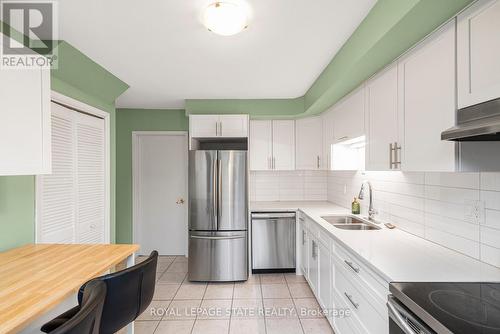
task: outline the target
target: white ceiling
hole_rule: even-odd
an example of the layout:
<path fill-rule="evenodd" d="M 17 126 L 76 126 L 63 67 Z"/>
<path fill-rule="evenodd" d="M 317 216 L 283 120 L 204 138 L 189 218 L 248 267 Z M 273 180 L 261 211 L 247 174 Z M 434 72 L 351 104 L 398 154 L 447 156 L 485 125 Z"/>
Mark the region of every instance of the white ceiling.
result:
<path fill-rule="evenodd" d="M 246 0 L 252 12 L 249 27 L 241 33 L 234 36 L 225 37 L 216 35 L 205 29 L 200 19 L 203 10 L 212 0 L 64 0 L 59 2 L 60 38 L 69 42 L 128 84 L 130 88 L 117 101 L 117 107 L 146 108 L 183 108 L 185 99 L 215 99 L 232 98 L 237 99 L 294 98 L 303 95 L 374 5 L 377 0 Z"/>

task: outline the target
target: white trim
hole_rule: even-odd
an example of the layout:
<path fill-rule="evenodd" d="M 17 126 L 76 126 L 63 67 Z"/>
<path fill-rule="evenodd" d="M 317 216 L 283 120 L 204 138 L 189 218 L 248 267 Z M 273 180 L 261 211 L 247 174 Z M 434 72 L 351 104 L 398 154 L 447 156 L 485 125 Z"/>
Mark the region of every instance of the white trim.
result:
<path fill-rule="evenodd" d="M 103 119 L 105 123 L 105 174 L 105 220 L 104 225 L 105 234 L 104 239 L 107 243 L 111 243 L 111 163 L 110 128 L 111 115 L 107 112 L 77 100 L 54 91 L 51 91 L 51 101 L 64 105 L 68 107 Z M 41 180 L 39 176 L 36 176 L 35 181 L 35 243 L 38 242 L 40 233 L 39 228 L 39 219 L 38 215 L 40 199 L 40 193 L 38 190 L 41 185 Z"/>
<path fill-rule="evenodd" d="M 137 158 L 140 154 L 139 143 L 140 136 L 182 136 L 189 140 L 188 131 L 132 131 L 132 203 L 132 243 L 136 243 L 136 235 L 137 227 L 140 223 L 140 218 L 138 214 L 140 206 L 139 199 L 139 191 L 141 182 L 140 179 L 140 164 Z M 185 209 L 186 211 L 186 220 L 185 224 L 187 230 L 188 226 L 187 222 L 188 212 L 188 206 L 186 201 Z M 186 194 L 188 197 L 188 178 L 186 177 L 185 184 L 186 190 Z M 185 255 L 188 256 L 188 244 L 186 241 Z M 190 143 L 186 143 L 188 147 Z"/>

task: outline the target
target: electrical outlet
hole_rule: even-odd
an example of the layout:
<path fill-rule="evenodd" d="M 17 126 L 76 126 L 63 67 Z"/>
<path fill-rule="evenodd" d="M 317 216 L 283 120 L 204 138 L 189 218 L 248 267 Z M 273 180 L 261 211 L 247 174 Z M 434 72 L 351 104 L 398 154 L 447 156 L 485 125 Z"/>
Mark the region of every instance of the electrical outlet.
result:
<path fill-rule="evenodd" d="M 468 222 L 476 224 L 480 224 L 482 222 L 484 215 L 485 206 L 483 201 L 475 200 L 465 200 L 464 207 L 464 220 Z"/>

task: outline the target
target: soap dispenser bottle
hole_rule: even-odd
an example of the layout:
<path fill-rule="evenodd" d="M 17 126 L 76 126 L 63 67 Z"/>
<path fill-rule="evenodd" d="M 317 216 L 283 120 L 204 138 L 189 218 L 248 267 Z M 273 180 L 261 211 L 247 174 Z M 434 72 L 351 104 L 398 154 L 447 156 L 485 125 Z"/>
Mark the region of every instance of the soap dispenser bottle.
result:
<path fill-rule="evenodd" d="M 360 204 L 357 198 L 358 197 L 354 197 L 354 199 L 352 203 L 352 214 L 360 214 Z"/>

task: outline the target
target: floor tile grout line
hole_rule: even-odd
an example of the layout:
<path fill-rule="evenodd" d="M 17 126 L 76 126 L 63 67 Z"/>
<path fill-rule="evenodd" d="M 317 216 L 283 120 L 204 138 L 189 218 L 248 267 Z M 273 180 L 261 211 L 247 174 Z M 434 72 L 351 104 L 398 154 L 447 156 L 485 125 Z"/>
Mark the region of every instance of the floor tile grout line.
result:
<path fill-rule="evenodd" d="M 262 284 L 261 275 L 258 276 L 258 277 L 260 292 L 261 292 L 261 296 L 263 312 L 263 316 L 264 324 L 265 334 L 268 334 L 267 321 L 266 314 L 266 310 L 264 304 L 264 300 L 262 288 Z"/>
<path fill-rule="evenodd" d="M 293 303 L 295 310 L 297 313 L 297 318 L 298 320 L 303 334 L 305 333 L 302 323 L 301 319 L 300 318 L 298 313 L 296 304 L 290 289 L 288 282 L 287 281 L 286 285 Z"/>

